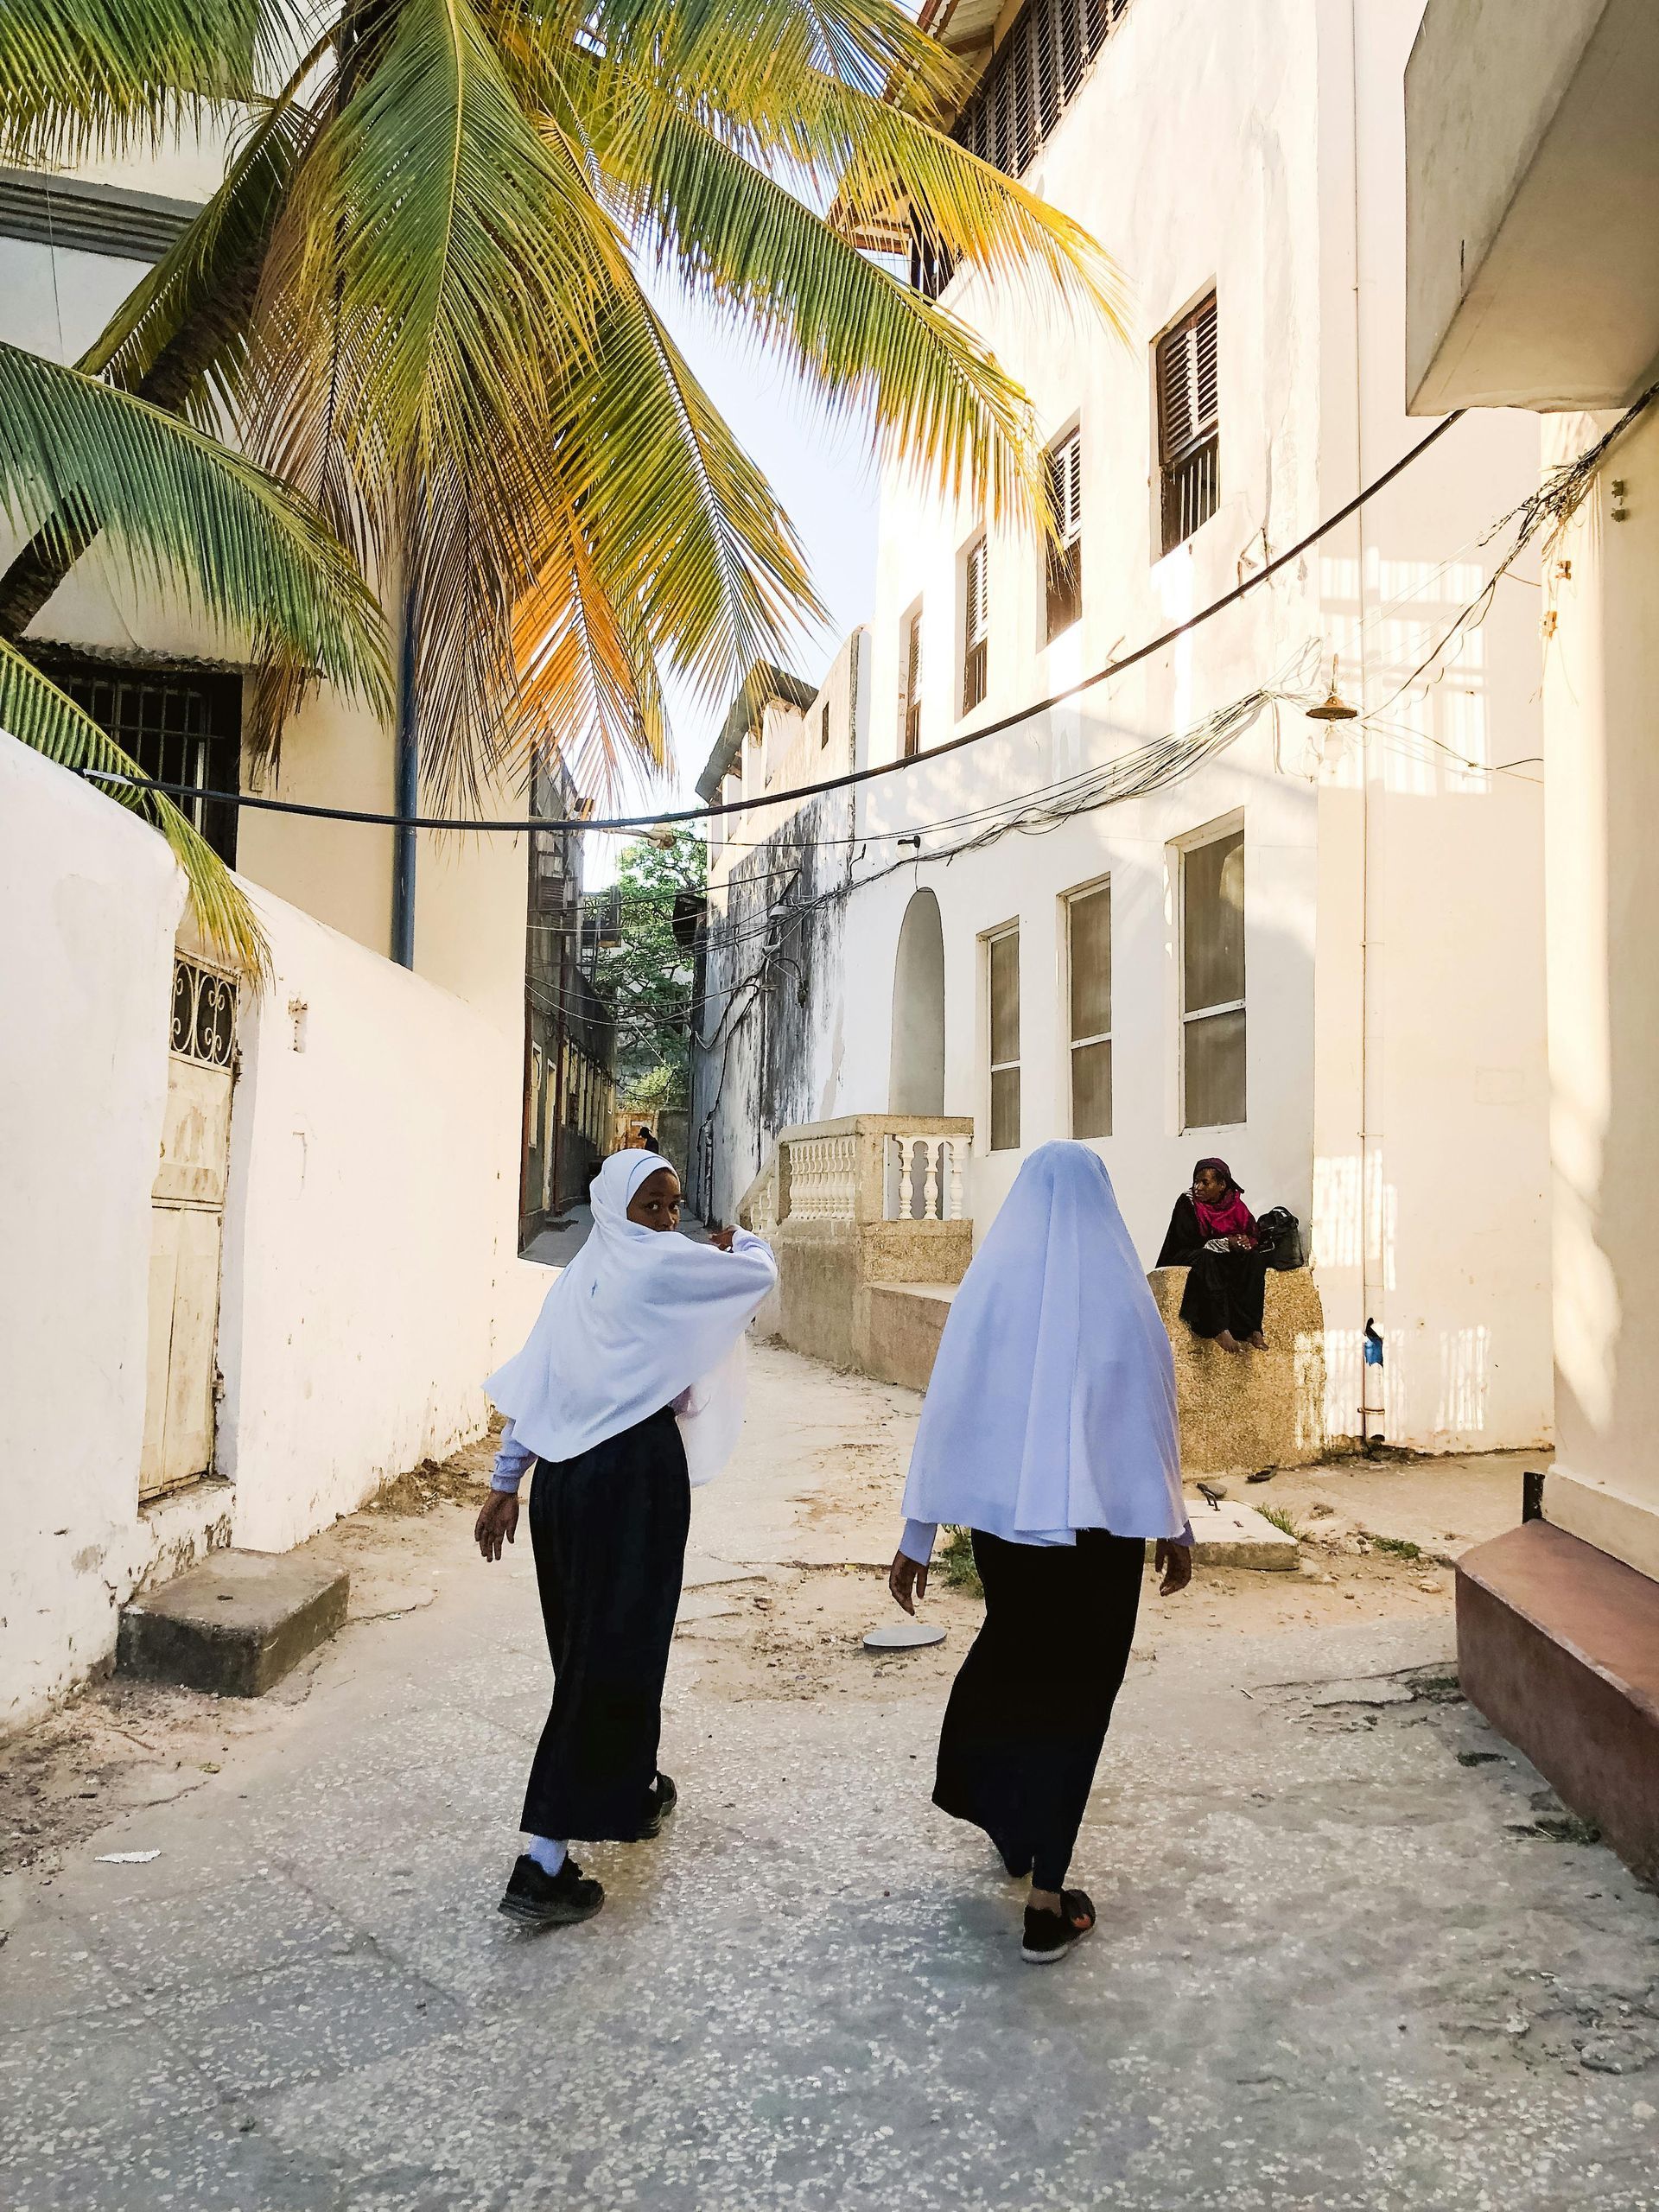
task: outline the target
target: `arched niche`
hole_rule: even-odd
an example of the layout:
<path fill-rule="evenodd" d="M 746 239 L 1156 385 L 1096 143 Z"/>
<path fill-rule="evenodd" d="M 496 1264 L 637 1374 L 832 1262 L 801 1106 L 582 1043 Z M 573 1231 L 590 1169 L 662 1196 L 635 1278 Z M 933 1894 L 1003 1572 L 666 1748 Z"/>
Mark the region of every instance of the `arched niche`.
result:
<path fill-rule="evenodd" d="M 944 1089 L 944 963 L 942 920 L 938 899 L 930 889 L 919 889 L 912 896 L 903 918 L 896 956 L 892 1026 L 889 1110 L 896 1115 L 942 1116 Z"/>

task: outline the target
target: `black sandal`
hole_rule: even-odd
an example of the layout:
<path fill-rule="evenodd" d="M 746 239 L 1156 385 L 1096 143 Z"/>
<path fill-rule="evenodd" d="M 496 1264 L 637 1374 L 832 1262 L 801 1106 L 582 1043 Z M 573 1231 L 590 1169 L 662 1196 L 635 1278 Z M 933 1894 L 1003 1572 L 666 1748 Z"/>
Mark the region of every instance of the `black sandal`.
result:
<path fill-rule="evenodd" d="M 1079 1889 L 1061 1891 L 1062 1908 L 1058 1911 L 1028 1906 L 1026 1910 L 1021 1957 L 1031 1963 L 1051 1963 L 1065 1955 L 1095 1928 L 1096 1915 L 1090 1897 Z"/>

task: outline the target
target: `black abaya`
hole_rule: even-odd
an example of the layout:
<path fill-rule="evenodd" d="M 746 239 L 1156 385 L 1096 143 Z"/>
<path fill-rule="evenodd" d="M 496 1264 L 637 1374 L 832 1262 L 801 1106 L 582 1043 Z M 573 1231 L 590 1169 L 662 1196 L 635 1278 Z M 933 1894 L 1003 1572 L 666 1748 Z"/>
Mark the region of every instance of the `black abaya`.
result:
<path fill-rule="evenodd" d="M 527 1834 L 560 1839 L 635 1840 L 646 1818 L 659 1742 L 661 1699 L 681 1588 L 690 1515 L 690 1487 L 683 1446 L 673 1413 L 666 1408 L 569 1461 L 537 1463 L 528 1510 L 543 1618 L 555 1675 L 553 1702 L 532 1764 L 521 1824 Z"/>
<path fill-rule="evenodd" d="M 1191 1194 L 1183 1193 L 1175 1204 L 1157 1267 L 1183 1266 L 1190 1269 L 1179 1310 L 1181 1318 L 1198 1336 L 1211 1339 L 1225 1330 L 1242 1341 L 1262 1329 L 1264 1311 L 1267 1255 L 1260 1250 L 1211 1252 Z"/>
<path fill-rule="evenodd" d="M 1062 1888 L 1133 1640 L 1144 1568 L 1145 1543 L 1084 1529 L 1072 1547 L 1017 1544 L 975 1530 L 973 1549 L 985 1592 L 986 1619 L 953 1684 L 941 1732 L 934 1802 L 943 1811 L 983 1828 L 1013 1866 L 1029 1866 L 1037 1889 Z"/>

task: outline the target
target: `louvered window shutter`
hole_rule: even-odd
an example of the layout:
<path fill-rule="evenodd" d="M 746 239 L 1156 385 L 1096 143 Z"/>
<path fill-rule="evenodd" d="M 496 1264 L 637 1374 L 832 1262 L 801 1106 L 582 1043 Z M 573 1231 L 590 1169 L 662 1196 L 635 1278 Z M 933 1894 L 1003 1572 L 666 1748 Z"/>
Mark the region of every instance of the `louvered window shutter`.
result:
<path fill-rule="evenodd" d="M 1155 358 L 1159 412 L 1159 457 L 1163 493 L 1163 551 L 1167 552 L 1188 537 L 1215 512 L 1218 502 L 1218 437 L 1219 389 L 1217 299 L 1213 293 L 1160 340 Z"/>

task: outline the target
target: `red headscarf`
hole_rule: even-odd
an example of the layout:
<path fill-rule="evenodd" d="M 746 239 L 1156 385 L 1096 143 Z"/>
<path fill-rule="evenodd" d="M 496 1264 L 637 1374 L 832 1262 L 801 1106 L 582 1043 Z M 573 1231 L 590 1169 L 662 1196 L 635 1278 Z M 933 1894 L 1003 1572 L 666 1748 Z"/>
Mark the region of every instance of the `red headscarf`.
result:
<path fill-rule="evenodd" d="M 1194 1185 L 1199 1173 L 1208 1168 L 1220 1175 L 1227 1185 L 1228 1196 L 1220 1205 L 1211 1205 L 1198 1198 L 1194 1187 L 1193 1201 L 1198 1217 L 1207 1238 L 1236 1235 L 1255 1236 L 1256 1224 L 1243 1200 L 1241 1186 L 1236 1184 L 1225 1160 L 1212 1157 L 1200 1160 L 1194 1167 Z"/>

